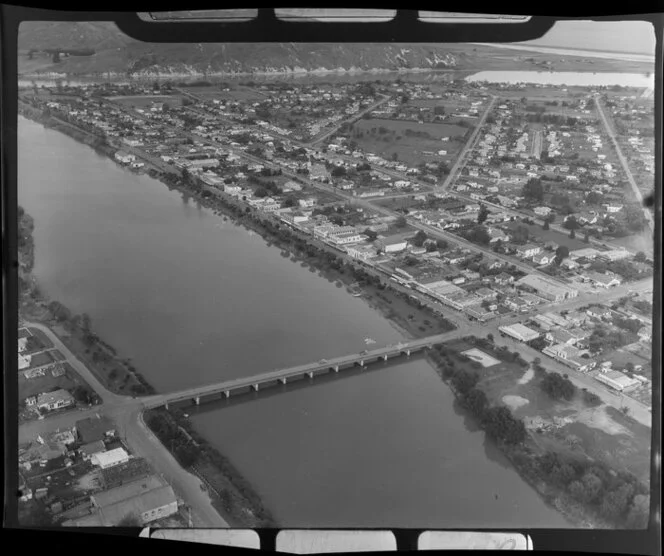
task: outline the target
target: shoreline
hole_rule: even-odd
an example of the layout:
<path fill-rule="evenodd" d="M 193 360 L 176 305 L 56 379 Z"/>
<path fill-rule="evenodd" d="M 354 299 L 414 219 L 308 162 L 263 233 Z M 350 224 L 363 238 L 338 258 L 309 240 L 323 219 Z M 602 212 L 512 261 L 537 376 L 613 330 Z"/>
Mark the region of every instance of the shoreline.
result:
<path fill-rule="evenodd" d="M 198 435 L 198 444 L 206 463 L 220 463 L 224 470 L 217 473 L 213 470 L 191 470 L 183 466 L 184 470 L 198 476 L 208 487 L 208 492 L 215 508 L 228 521 L 239 526 L 247 526 L 242 517 L 248 513 L 259 518 L 264 525 L 277 526 L 276 520 L 263 505 L 261 499 L 242 475 L 224 455 L 214 448 L 203 438 Z M 19 114 L 50 129 L 58 131 L 112 159 L 115 149 L 108 145 L 100 150 L 95 139 L 100 139 L 92 133 L 60 120 L 43 114 L 40 110 L 26 103 L 20 107 Z M 236 224 L 257 232 L 271 246 L 279 247 L 283 252 L 285 248 L 277 236 L 271 235 L 259 223 L 234 214 L 232 208 L 226 203 L 215 206 L 209 206 L 209 197 L 183 186 L 178 187 L 164 180 L 168 174 L 158 171 L 160 176 L 156 178 L 153 171 L 147 174 L 168 187 L 185 192 L 198 200 L 217 215 L 223 214 Z M 414 338 L 418 335 L 396 320 L 397 314 L 390 315 L 391 309 L 374 299 L 375 294 L 368 297 L 362 296 L 363 301 L 373 309 L 377 311 L 399 332 L 406 338 Z M 315 269 L 320 276 L 331 282 L 341 282 L 348 290 L 349 282 L 358 282 L 335 272 L 333 268 L 322 268 L 312 263 L 311 257 L 297 255 L 289 250 L 295 262 L 303 262 Z M 226 505 L 223 497 L 210 493 L 209 485 L 226 482 L 236 488 L 240 483 L 240 496 L 226 497 Z M 95 366 L 83 355 L 84 362 L 105 386 L 110 387 L 107 378 L 99 375 Z M 149 391 L 154 389 L 140 373 L 132 367 L 132 373 Z M 171 412 L 171 417 L 186 430 L 189 420 Z M 76 326 L 68 318 L 60 323 L 70 333 L 74 334 Z M 32 318 L 52 328 L 52 319 L 36 318 L 33 314 Z M 451 329 L 456 328 L 450 321 L 430 315 L 432 320 L 442 320 Z M 101 345 L 115 354 L 115 349 L 96 338 Z M 71 337 L 60 339 L 68 345 L 71 341 Z M 227 505 L 230 498 L 236 505 L 230 508 Z M 48 300 L 41 295 L 41 304 L 45 304 Z M 394 292 L 396 297 L 400 296 L 407 298 L 405 294 Z M 161 445 L 175 457 L 166 444 Z M 30 274 L 30 279 L 36 284 L 36 278 Z M 238 503 L 237 498 L 244 498 Z M 195 431 L 191 435 L 197 437 Z"/>
<path fill-rule="evenodd" d="M 335 267 L 321 268 L 321 258 L 325 251 L 312 243 L 299 238 L 299 234 L 285 226 L 275 225 L 271 219 L 254 210 L 245 213 L 246 204 L 202 184 L 183 185 L 180 179 L 161 170 L 150 170 L 147 174 L 151 177 L 160 181 L 170 189 L 186 192 L 215 214 L 227 216 L 235 224 L 257 232 L 269 245 L 279 247 L 282 252 L 286 251 L 293 262 L 301 261 L 316 270 L 319 275 L 332 282 L 340 282 L 348 287 L 348 276 L 342 271 L 335 277 Z M 495 445 L 510 463 L 522 479 L 535 489 L 547 505 L 557 510 L 572 525 L 571 517 L 580 517 L 564 505 L 564 501 L 559 499 L 559 493 L 551 492 L 551 487 L 529 475 L 523 465 L 519 465 L 517 460 L 518 452 L 507 449 L 496 441 Z M 224 471 L 219 470 L 219 475 L 224 476 L 235 487 L 234 479 L 241 484 L 246 482 L 242 476 L 218 450 L 211 448 L 208 442 L 189 429 L 188 434 L 194 437 L 203 455 L 217 454 L 211 457 L 223 462 Z M 365 302 L 380 313 L 397 330 L 406 337 L 417 337 L 408 328 L 399 323 L 394 312 L 387 305 L 376 302 L 372 296 L 368 297 L 362 296 Z M 94 135 L 69 124 L 63 129 L 56 129 L 85 144 L 92 145 L 75 135 L 76 130 L 81 137 Z M 253 491 L 250 497 L 255 500 L 248 505 L 253 506 L 254 516 L 259 515 L 266 511 L 259 496 Z M 176 412 L 168 412 L 177 425 L 187 430 L 189 421 Z M 305 248 L 302 255 L 297 246 L 306 243 L 314 250 L 314 255 L 310 255 Z M 351 279 L 357 277 L 357 271 L 350 265 L 346 265 L 342 262 L 342 268 L 350 269 Z M 440 366 L 427 356 L 428 361 L 436 373 L 440 375 Z M 480 419 L 467 410 L 471 418 L 484 430 Z M 445 378 L 440 378 L 448 385 L 458 400 L 458 395 Z M 274 231 L 283 228 L 287 230 L 285 237 Z M 205 483 L 214 482 L 214 476 L 210 482 L 204 472 L 202 478 Z M 43 121 L 36 119 L 38 123 L 48 127 Z M 342 259 L 339 255 L 332 253 L 337 260 Z M 395 292 L 395 297 L 407 295 Z M 597 527 L 594 523 L 590 522 L 590 527 Z M 268 510 L 268 519 L 273 519 Z M 169 451 L 176 458 L 176 452 Z M 112 154 L 104 152 L 108 156 L 112 158 Z M 168 450 L 167 444 L 161 444 Z M 357 267 L 362 268 L 361 264 L 357 263 Z M 184 466 L 185 470 L 192 472 Z M 391 292 L 395 291 L 388 287 Z M 39 112 L 37 108 L 32 109 Z M 364 274 L 369 274 L 362 270 Z"/>

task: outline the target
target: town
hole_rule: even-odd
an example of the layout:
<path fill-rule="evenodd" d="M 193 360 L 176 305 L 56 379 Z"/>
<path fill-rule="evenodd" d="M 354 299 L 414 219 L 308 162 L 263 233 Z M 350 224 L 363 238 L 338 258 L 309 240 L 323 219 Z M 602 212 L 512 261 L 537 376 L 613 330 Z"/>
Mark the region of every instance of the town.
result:
<path fill-rule="evenodd" d="M 654 186 L 654 104 L 639 88 L 513 85 L 457 80 L 438 85 L 395 80 L 340 85 L 276 83 L 227 84 L 155 82 L 151 85 L 102 83 L 83 86 L 32 87 L 21 90 L 19 108 L 24 114 L 37 109 L 60 126 L 75 128 L 95 138 L 95 147 L 112 155 L 117 165 L 198 191 L 203 198 L 218 199 L 353 264 L 412 302 L 470 335 L 501 338 L 520 353 L 537 354 L 544 366 L 573 379 L 636 421 L 651 426 L 652 368 L 653 215 L 643 202 Z M 24 502 L 39 501 L 42 513 L 61 525 L 122 525 L 128 514 L 138 515 L 138 525 L 186 526 L 191 520 L 190 508 L 141 456 L 133 452 L 112 420 L 95 409 L 103 404 L 96 389 L 48 334 L 26 322 L 19 335 L 20 422 L 30 430 L 31 422 L 54 422 L 49 434 L 21 435 L 20 472 Z M 58 416 L 82 410 L 86 416 L 70 427 L 58 426 Z M 360 298 L 360 285 L 350 289 Z"/>

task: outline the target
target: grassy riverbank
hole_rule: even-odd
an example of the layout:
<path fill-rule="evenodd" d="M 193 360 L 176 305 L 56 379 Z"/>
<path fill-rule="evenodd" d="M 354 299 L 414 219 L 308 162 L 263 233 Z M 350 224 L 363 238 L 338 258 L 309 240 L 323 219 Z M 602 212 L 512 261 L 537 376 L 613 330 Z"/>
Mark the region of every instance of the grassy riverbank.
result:
<path fill-rule="evenodd" d="M 183 412 L 176 408 L 168 410 L 162 408 L 146 411 L 145 422 L 164 445 L 168 447 L 173 455 L 183 468 L 197 475 L 203 482 L 215 508 L 232 527 L 277 527 L 276 521 L 252 487 L 228 459 L 211 446 L 202 436 L 197 433 Z"/>
<path fill-rule="evenodd" d="M 515 396 L 503 396 L 504 390 L 494 387 L 495 380 L 506 374 L 525 376 L 517 383 L 535 393 L 542 391 L 542 382 L 549 375 L 537 364 L 534 369 L 526 371 L 529 366 L 518 354 L 495 346 L 491 340 L 468 337 L 453 344 L 439 345 L 430 356 L 440 376 L 450 387 L 461 404 L 477 421 L 515 468 L 522 478 L 540 494 L 546 503 L 558 510 L 572 526 L 584 528 L 641 528 L 647 526 L 649 506 L 649 490 L 643 480 L 628 469 L 616 469 L 602 458 L 590 457 L 579 443 L 565 448 L 563 442 L 573 437 L 569 432 L 561 433 L 565 438 L 558 442 L 556 435 L 525 425 L 519 409 L 509 409 L 505 404 L 506 399 L 517 399 L 527 404 L 528 400 Z M 464 356 L 461 352 L 475 347 L 500 361 L 495 372 Z M 595 405 L 596 401 L 580 396 L 587 404 Z"/>
<path fill-rule="evenodd" d="M 307 267 L 340 287 L 353 285 L 361 290 L 366 301 L 380 312 L 406 336 L 417 337 L 440 333 L 455 328 L 449 321 L 436 316 L 403 293 L 390 289 L 376 276 L 369 273 L 358 263 L 353 264 L 323 245 L 311 246 L 311 239 L 297 234 L 256 213 L 246 211 L 246 207 L 229 197 L 224 199 L 209 192 L 193 181 L 187 183 L 171 174 L 152 171 L 151 175 L 169 186 L 184 191 L 198 199 L 202 204 L 232 218 L 242 225 L 259 233 L 270 244 L 280 248 L 283 255 Z M 146 420 L 162 441 L 184 435 L 195 440 L 194 450 L 189 439 L 188 450 L 191 456 L 185 456 L 168 442 L 163 443 L 186 468 L 198 476 L 206 484 L 213 503 L 223 517 L 234 526 L 275 526 L 276 522 L 253 489 L 227 459 L 193 431 L 181 413 L 173 415 L 164 411 L 151 413 Z M 137 395 L 153 393 L 153 389 L 128 360 L 121 359 L 113 348 L 101 340 L 91 329 L 90 318 L 86 315 L 74 315 L 58 301 L 48 301 L 39 289 L 33 277 L 27 272 L 32 284 L 21 288 L 21 313 L 25 319 L 41 322 L 54 330 L 77 357 L 111 390 L 117 393 Z M 53 119 L 26 105 L 23 115 L 59 131 L 112 157 L 113 149 L 102 148 L 90 133 Z"/>

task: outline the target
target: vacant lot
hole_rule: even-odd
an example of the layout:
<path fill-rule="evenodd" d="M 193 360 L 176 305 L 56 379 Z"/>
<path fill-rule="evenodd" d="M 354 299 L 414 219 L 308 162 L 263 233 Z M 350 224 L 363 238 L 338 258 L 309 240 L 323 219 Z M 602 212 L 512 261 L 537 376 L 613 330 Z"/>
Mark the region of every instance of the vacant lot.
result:
<path fill-rule="evenodd" d="M 54 359 L 49 352 L 45 351 L 44 352 L 38 353 L 32 356 L 30 362 L 30 368 L 34 368 L 49 364 L 54 361 Z"/>
<path fill-rule="evenodd" d="M 375 119 L 363 119 L 354 124 L 353 137 L 363 150 L 374 153 L 390 160 L 396 154 L 398 160 L 410 164 L 415 165 L 421 162 L 440 161 L 451 163 L 463 144 L 463 142 L 451 140 L 444 142 L 440 140 L 445 137 L 465 137 L 470 129 L 451 124 L 418 123 L 410 121 L 406 121 Z M 424 155 L 424 152 L 438 153 L 441 149 L 447 151 L 446 155 L 438 156 Z"/>
<path fill-rule="evenodd" d="M 541 225 L 533 224 L 529 225 L 516 221 L 505 223 L 505 227 L 513 230 L 520 226 L 525 226 L 528 228 L 532 238 L 545 242 L 554 242 L 560 245 L 567 246 L 570 250 L 574 250 L 588 247 L 588 244 L 583 242 L 583 232 L 577 231 L 574 239 L 569 238 L 569 236 L 551 229 L 547 230 L 543 230 Z"/>
<path fill-rule="evenodd" d="M 181 97 L 168 95 L 138 95 L 136 96 L 110 97 L 110 99 L 120 104 L 137 108 L 149 108 L 154 103 L 164 102 L 172 106 L 179 106 L 183 103 Z"/>
<path fill-rule="evenodd" d="M 594 407 L 584 403 L 579 389 L 572 401 L 553 400 L 541 389 L 540 384 L 545 374 L 502 361 L 499 365 L 487 368 L 473 369 L 480 377 L 479 385 L 493 404 L 502 403 L 510 407 L 516 417 L 522 418 L 528 424 L 532 418 L 539 418 L 544 426 L 539 433 L 535 426 L 531 426 L 531 436 L 540 447 L 575 455 L 582 459 L 590 458 L 603 461 L 616 470 L 628 470 L 644 482 L 649 480 L 650 450 L 650 429 L 636 422 L 610 406 L 600 404 Z M 460 352 L 472 347 L 465 342 L 457 341 L 447 345 Z M 480 346 L 481 350 L 501 360 L 500 351 L 492 351 Z M 463 359 L 458 365 L 464 365 Z"/>
<path fill-rule="evenodd" d="M 212 86 L 208 87 L 199 87 L 181 88 L 181 90 L 188 92 L 196 96 L 206 100 L 237 101 L 241 102 L 248 101 L 256 101 L 263 100 L 265 96 L 253 90 L 243 87 L 226 91 L 221 90 L 220 86 Z"/>

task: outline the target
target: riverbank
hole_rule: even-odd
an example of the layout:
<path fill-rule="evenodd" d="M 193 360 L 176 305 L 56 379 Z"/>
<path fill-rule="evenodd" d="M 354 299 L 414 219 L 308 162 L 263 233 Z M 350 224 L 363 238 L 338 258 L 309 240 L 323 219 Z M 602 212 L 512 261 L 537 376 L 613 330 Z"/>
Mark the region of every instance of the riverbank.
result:
<path fill-rule="evenodd" d="M 174 408 L 168 410 L 161 408 L 144 412 L 144 422 L 170 452 L 184 469 L 199 477 L 204 485 L 215 509 L 232 527 L 278 527 L 277 522 L 251 485 L 226 457 L 219 452 L 194 430 L 186 415 L 180 409 Z"/>
<path fill-rule="evenodd" d="M 272 228 L 274 224 L 248 218 L 239 205 L 234 210 L 228 205 L 216 204 L 217 214 L 221 213 L 223 208 L 230 217 L 237 217 L 239 212 L 243 212 L 240 224 L 265 236 L 269 244 L 281 247 L 283 255 L 306 266 L 340 287 L 361 283 L 363 294 L 369 303 L 387 316 L 391 316 L 390 322 L 406 336 L 424 336 L 452 329 L 452 325 L 441 319 L 429 319 L 428 312 L 419 310 L 405 294 L 393 294 L 377 279 L 362 269 L 360 264 L 344 266 L 337 255 L 320 248 L 309 248 L 307 241 L 311 239 L 284 236 L 286 229 Z M 74 315 L 59 302 L 50 302 L 34 291 L 26 290 L 22 310 L 30 319 L 55 329 L 72 351 L 94 372 L 102 384 L 106 384 L 118 393 L 135 395 L 151 392 L 152 388 L 147 382 L 127 383 L 120 373 L 133 368 L 130 361 L 120 359 L 113 348 L 107 345 L 91 331 L 89 317 Z M 238 526 L 259 526 L 275 522 L 241 474 L 221 454 L 206 444 L 195 468 L 191 469 L 208 487 L 216 508 L 228 521 Z M 178 179 L 178 188 L 211 208 L 215 208 L 212 197 L 196 187 L 183 187 Z M 85 139 L 85 131 L 76 132 L 74 126 L 66 125 L 56 129 L 89 146 L 95 143 Z M 32 120 L 43 123 L 37 112 L 32 109 L 25 114 Z M 173 187 L 173 177 L 161 176 L 166 186 Z M 199 438 L 199 444 L 204 445 L 204 440 Z"/>
<path fill-rule="evenodd" d="M 649 492 L 648 487 L 630 472 L 614 470 L 602 460 L 598 460 L 574 449 L 565 450 L 540 430 L 525 427 L 523 419 L 515 417 L 516 410 L 507 408 L 501 390 L 490 387 L 492 379 L 481 364 L 466 357 L 454 346 L 441 345 L 429 357 L 440 378 L 448 384 L 459 402 L 493 441 L 519 474 L 541 497 L 545 503 L 559 512 L 572 527 L 599 529 L 641 528 L 647 526 L 649 503 L 643 506 Z M 477 347 L 503 362 L 524 370 L 529 366 L 518 353 L 495 347 L 491 339 L 468 337 L 460 341 L 466 347 Z M 535 375 L 538 383 L 546 373 L 537 363 L 531 378 L 521 382 L 526 385 Z"/>

